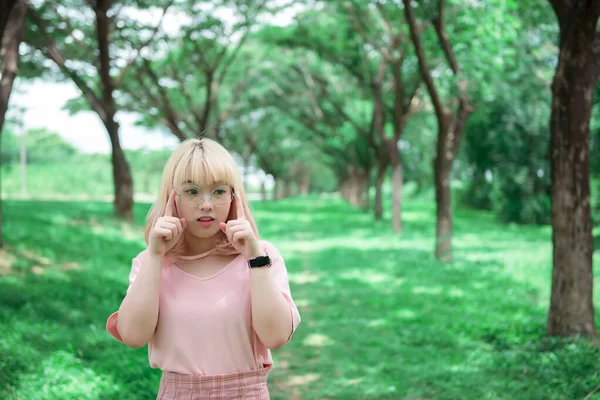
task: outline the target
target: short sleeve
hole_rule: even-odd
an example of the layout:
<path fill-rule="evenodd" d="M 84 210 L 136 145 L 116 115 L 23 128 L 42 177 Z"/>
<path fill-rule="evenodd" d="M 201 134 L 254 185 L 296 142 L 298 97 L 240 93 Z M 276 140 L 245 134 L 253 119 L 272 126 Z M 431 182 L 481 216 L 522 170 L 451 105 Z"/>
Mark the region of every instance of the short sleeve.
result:
<path fill-rule="evenodd" d="M 129 276 L 129 285 L 127 289 L 127 293 L 128 293 L 140 270 L 145 251 L 137 255 L 132 261 L 132 265 Z M 123 341 L 117 329 L 118 311 L 110 315 L 107 321 L 106 326 L 106 330 L 115 338 L 121 342 Z"/>
<path fill-rule="evenodd" d="M 263 241 L 264 248 L 267 254 L 271 259 L 272 263 L 271 270 L 276 282 L 288 304 L 290 309 L 292 324 L 290 334 L 287 340 L 288 343 L 297 327 L 301 321 L 300 315 L 296 305 L 292 297 L 289 284 L 287 269 L 282 256 L 273 244 Z"/>

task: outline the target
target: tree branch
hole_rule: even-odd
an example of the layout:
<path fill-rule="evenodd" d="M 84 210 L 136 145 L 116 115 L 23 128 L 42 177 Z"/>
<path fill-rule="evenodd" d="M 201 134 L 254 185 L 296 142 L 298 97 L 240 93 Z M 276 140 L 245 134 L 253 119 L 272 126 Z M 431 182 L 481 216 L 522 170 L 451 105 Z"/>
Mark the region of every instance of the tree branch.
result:
<path fill-rule="evenodd" d="M 95 6 L 94 11 L 96 15 L 96 36 L 99 53 L 99 66 L 98 71 L 101 83 L 102 97 L 103 103 L 108 119 L 111 119 L 115 111 L 114 106 L 113 94 L 114 88 L 114 82 L 110 73 L 111 65 L 109 37 L 110 33 L 110 22 L 107 14 L 111 1 L 107 0 L 97 0 Z"/>
<path fill-rule="evenodd" d="M 438 121 L 443 122 L 446 118 L 447 112 L 441 100 L 430 73 L 430 69 L 427 62 L 421 42 L 416 23 L 414 14 L 411 3 L 411 0 L 403 0 L 405 15 L 409 26 L 411 38 L 416 51 L 420 67 L 420 71 L 432 101 Z"/>
<path fill-rule="evenodd" d="M 178 123 L 180 119 L 174 110 L 167 92 L 159 83 L 159 79 L 154 72 L 148 60 L 143 59 L 144 71 L 158 91 L 160 96 L 160 102 L 155 97 L 156 103 L 154 104 L 162 104 L 162 111 L 165 117 L 168 122 L 168 126 L 174 135 L 182 141 L 188 137 L 180 130 Z M 149 95 L 150 93 L 147 87 L 138 75 L 137 77 L 140 84 Z"/>
<path fill-rule="evenodd" d="M 65 61 L 58 50 L 52 38 L 48 33 L 45 27 L 45 23 L 36 12 L 36 11 L 30 8 L 28 12 L 27 16 L 38 28 L 44 38 L 45 43 L 41 45 L 37 43 L 31 44 L 37 49 L 41 51 L 46 57 L 54 62 L 63 73 L 73 81 L 83 94 L 91 108 L 97 113 L 103 122 L 106 121 L 106 113 L 99 99 L 93 91 L 81 77 L 77 73 L 66 66 Z"/>
<path fill-rule="evenodd" d="M 171 6 L 175 0 L 170 0 L 164 8 L 162 14 L 158 23 L 152 32 L 151 36 L 137 48 L 135 52 L 136 54 L 127 61 L 126 65 L 122 68 L 120 72 L 114 80 L 114 86 L 119 87 L 127 72 L 137 60 L 140 55 L 142 50 L 150 44 L 154 39 L 162 24 L 164 18 L 168 10 Z"/>
<path fill-rule="evenodd" d="M 188 109 L 193 119 L 197 125 L 195 129 L 189 121 L 185 120 L 186 125 L 191 132 L 197 131 L 202 124 L 202 120 L 194 104 L 194 102 L 189 91 L 184 78 L 180 75 L 181 71 L 180 69 L 170 64 L 167 69 L 171 78 L 179 83 L 179 85 L 188 105 Z"/>
<path fill-rule="evenodd" d="M 451 45 L 448 39 L 445 29 L 443 16 L 444 12 L 444 0 L 438 0 L 438 15 L 432 18 L 432 23 L 435 29 L 438 39 L 443 50 L 448 63 L 455 75 L 459 74 L 459 66 L 454 53 Z"/>

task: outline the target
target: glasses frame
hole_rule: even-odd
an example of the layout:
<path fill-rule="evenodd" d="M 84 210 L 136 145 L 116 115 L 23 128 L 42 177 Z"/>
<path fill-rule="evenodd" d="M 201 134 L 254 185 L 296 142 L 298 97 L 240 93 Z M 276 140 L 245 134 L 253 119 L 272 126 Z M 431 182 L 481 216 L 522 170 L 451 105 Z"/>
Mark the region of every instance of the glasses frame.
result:
<path fill-rule="evenodd" d="M 232 203 L 235 197 L 235 192 L 233 187 L 226 185 L 221 185 L 217 187 L 211 191 L 207 193 L 203 191 L 199 186 L 193 185 L 194 187 L 199 189 L 200 193 L 200 199 L 198 203 L 194 205 L 189 205 L 182 201 L 185 206 L 192 208 L 198 207 L 200 204 L 204 203 L 205 195 L 209 194 L 209 200 L 212 205 L 216 207 L 224 207 L 228 204 Z M 231 191 L 231 198 L 229 202 L 222 205 L 218 205 L 214 203 L 213 198 L 213 192 L 224 187 L 228 187 Z M 183 200 L 181 193 L 175 188 L 176 196 Z"/>

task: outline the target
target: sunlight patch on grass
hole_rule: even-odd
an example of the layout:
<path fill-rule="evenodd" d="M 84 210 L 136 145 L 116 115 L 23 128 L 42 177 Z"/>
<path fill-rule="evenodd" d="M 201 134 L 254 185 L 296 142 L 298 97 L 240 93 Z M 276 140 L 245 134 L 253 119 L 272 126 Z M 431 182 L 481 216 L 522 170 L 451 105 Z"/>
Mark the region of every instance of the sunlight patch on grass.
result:
<path fill-rule="evenodd" d="M 50 399 L 77 398 L 96 399 L 100 393 L 115 392 L 120 388 L 107 376 L 99 376 L 93 370 L 83 367 L 80 361 L 71 353 L 61 350 L 51 354 L 39 364 L 33 372 L 22 377 L 20 386 L 15 393 L 16 398 L 29 398 Z"/>
<path fill-rule="evenodd" d="M 307 271 L 303 271 L 300 273 L 289 273 L 288 276 L 288 280 L 293 283 L 298 285 L 302 285 L 304 284 L 317 282 L 320 278 L 319 275 Z"/>
<path fill-rule="evenodd" d="M 303 342 L 305 346 L 322 347 L 334 344 L 334 342 L 328 336 L 321 334 L 315 333 L 309 335 L 305 338 Z"/>
<path fill-rule="evenodd" d="M 0 275 L 3 275 L 9 272 L 12 266 L 15 262 L 16 260 L 16 256 L 7 250 L 0 250 Z"/>
<path fill-rule="evenodd" d="M 299 308 L 304 308 L 304 309 L 309 307 L 310 303 L 308 300 L 304 299 L 297 299 L 296 301 L 295 299 L 296 306 Z"/>
<path fill-rule="evenodd" d="M 304 375 L 299 375 L 290 377 L 287 381 L 287 384 L 291 386 L 296 386 L 309 384 L 309 383 L 317 381 L 319 379 L 320 375 L 316 374 L 306 374 Z"/>
<path fill-rule="evenodd" d="M 51 260 L 32 251 L 26 250 L 22 250 L 24 251 L 19 251 L 19 255 L 46 266 L 51 264 L 52 262 Z"/>
<path fill-rule="evenodd" d="M 282 251 L 295 256 L 312 252 L 319 252 L 334 249 L 371 250 L 379 250 L 383 252 L 386 250 L 409 250 L 412 252 L 416 250 L 427 251 L 431 251 L 432 245 L 425 241 L 398 241 L 398 239 L 393 237 L 387 238 L 376 237 L 368 238 L 354 238 L 351 231 L 348 236 L 323 238 L 318 241 L 308 240 L 301 240 L 287 241 L 282 243 L 278 246 Z"/>
<path fill-rule="evenodd" d="M 396 316 L 401 319 L 406 320 L 410 320 L 415 319 L 417 314 L 413 311 L 408 309 L 401 309 L 396 312 Z"/>
<path fill-rule="evenodd" d="M 372 320 L 367 323 L 367 326 L 372 327 L 379 327 L 387 324 L 388 322 L 387 320 L 383 319 L 375 319 L 377 320 Z"/>
<path fill-rule="evenodd" d="M 341 274 L 340 277 L 346 279 L 355 279 L 376 285 L 393 280 L 393 277 L 388 274 L 384 274 L 379 272 L 370 270 L 366 271 L 363 269 L 355 269 L 347 271 Z"/>
<path fill-rule="evenodd" d="M 441 293 L 442 292 L 442 288 L 438 286 L 436 287 L 417 286 L 413 287 L 412 292 L 415 294 L 432 294 L 436 295 Z"/>

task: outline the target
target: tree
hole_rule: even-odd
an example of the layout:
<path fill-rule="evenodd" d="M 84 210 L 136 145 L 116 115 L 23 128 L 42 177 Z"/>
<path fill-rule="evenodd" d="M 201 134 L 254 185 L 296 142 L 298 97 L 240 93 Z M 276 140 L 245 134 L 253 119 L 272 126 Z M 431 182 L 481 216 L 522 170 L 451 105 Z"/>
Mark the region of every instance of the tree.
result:
<path fill-rule="evenodd" d="M 112 149 L 111 158 L 113 170 L 114 194 L 114 209 L 116 214 L 129 219 L 133 218 L 133 183 L 130 168 L 120 143 L 119 134 L 119 125 L 116 120 L 118 108 L 115 93 L 121 83 L 126 72 L 136 60 L 142 51 L 152 40 L 161 25 L 162 17 L 157 27 L 150 29 L 149 38 L 140 39 L 145 28 L 123 16 L 123 5 L 117 7 L 112 0 L 88 1 L 89 8 L 84 8 L 78 3 L 58 3 L 48 0 L 29 12 L 28 17 L 33 22 L 28 42 L 46 57 L 54 62 L 64 77 L 73 81 L 81 92 L 87 103 L 88 108 L 97 113 L 106 129 L 110 139 Z M 162 16 L 166 13 L 173 0 L 162 4 Z M 91 17 L 95 22 L 93 31 L 89 22 Z M 94 53 L 97 57 L 89 57 Z M 137 4 L 142 8 L 144 4 Z"/>
<path fill-rule="evenodd" d="M 176 34 L 166 37 L 167 46 L 158 41 L 153 45 L 155 57 L 147 56 L 138 59 L 124 79 L 124 104 L 127 109 L 135 112 L 142 108 L 139 124 L 150 127 L 164 126 L 180 140 L 206 133 L 209 127 L 217 126 L 209 132 L 219 140 L 223 139 L 220 130 L 221 123 L 227 119 L 249 80 L 257 78 L 249 68 L 232 77 L 230 72 L 241 63 L 248 67 L 241 56 L 250 33 L 261 14 L 276 11 L 268 0 L 239 1 L 200 2 L 201 8 L 194 2 L 187 3 L 179 9 L 190 21 L 181 26 Z M 225 10 L 233 15 L 229 18 L 217 18 Z M 222 106 L 227 91 L 232 94 L 227 104 Z"/>
<path fill-rule="evenodd" d="M 378 168 L 376 182 L 376 218 L 380 218 L 382 213 L 381 206 L 381 188 L 387 165 L 391 163 L 392 171 L 392 225 L 394 232 L 402 232 L 401 210 L 402 206 L 403 170 L 402 155 L 399 144 L 408 119 L 415 111 L 410 109 L 420 84 L 420 77 L 417 69 L 408 67 L 406 61 L 408 53 L 408 48 L 404 28 L 398 30 L 394 28 L 394 22 L 402 17 L 396 3 L 384 4 L 377 1 L 372 4 L 362 3 L 360 7 L 356 2 L 346 8 L 356 29 L 365 42 L 365 49 L 374 48 L 378 56 L 377 74 L 371 77 L 370 86 L 373 102 L 373 130 L 382 145 L 378 155 Z M 391 69 L 391 78 L 390 90 L 392 94 L 389 107 L 386 103 L 385 86 L 388 67 Z M 386 116 L 389 112 L 392 118 L 392 135 L 386 135 Z M 377 13 L 371 13 L 372 7 L 376 9 Z M 365 60 L 374 58 L 367 54 Z"/>
<path fill-rule="evenodd" d="M 438 0 L 437 15 L 431 20 L 441 47 L 454 76 L 458 76 L 457 87 L 458 94 L 450 101 L 457 104 L 454 113 L 443 102 L 439 90 L 435 85 L 423 48 L 413 9 L 410 0 L 403 0 L 405 13 L 409 26 L 412 41 L 416 51 L 422 77 L 425 83 L 435 111 L 438 127 L 437 149 L 434 164 L 434 175 L 436 199 L 436 245 L 435 254 L 436 258 L 448 261 L 452 259 L 452 249 L 451 245 L 452 231 L 452 209 L 450 183 L 452 166 L 466 125 L 467 119 L 472 110 L 467 89 L 468 83 L 460 74 L 459 65 L 445 30 L 444 15 L 444 0 Z"/>
<path fill-rule="evenodd" d="M 593 242 L 590 204 L 589 153 L 590 120 L 594 87 L 600 76 L 600 32 L 596 28 L 600 14 L 600 0 L 586 1 L 549 0 L 558 20 L 559 28 L 559 52 L 558 63 L 552 84 L 552 101 L 550 123 L 551 138 L 550 143 L 553 261 L 552 288 L 547 327 L 548 334 L 556 336 L 595 335 L 593 304 L 593 271 L 592 264 Z"/>
<path fill-rule="evenodd" d="M 14 80 L 18 72 L 19 56 L 19 48 L 23 39 L 24 23 L 27 6 L 25 0 L 19 0 L 12 5 L 7 3 L 10 13 L 4 26 L 4 12 L 0 21 L 0 53 L 0 57 L 2 60 L 2 74 L 0 78 L 0 141 L 5 120 L 5 116 L 8 108 L 8 104 Z M 2 217 L 1 198 L 0 200 L 0 249 L 3 245 L 2 232 Z"/>

